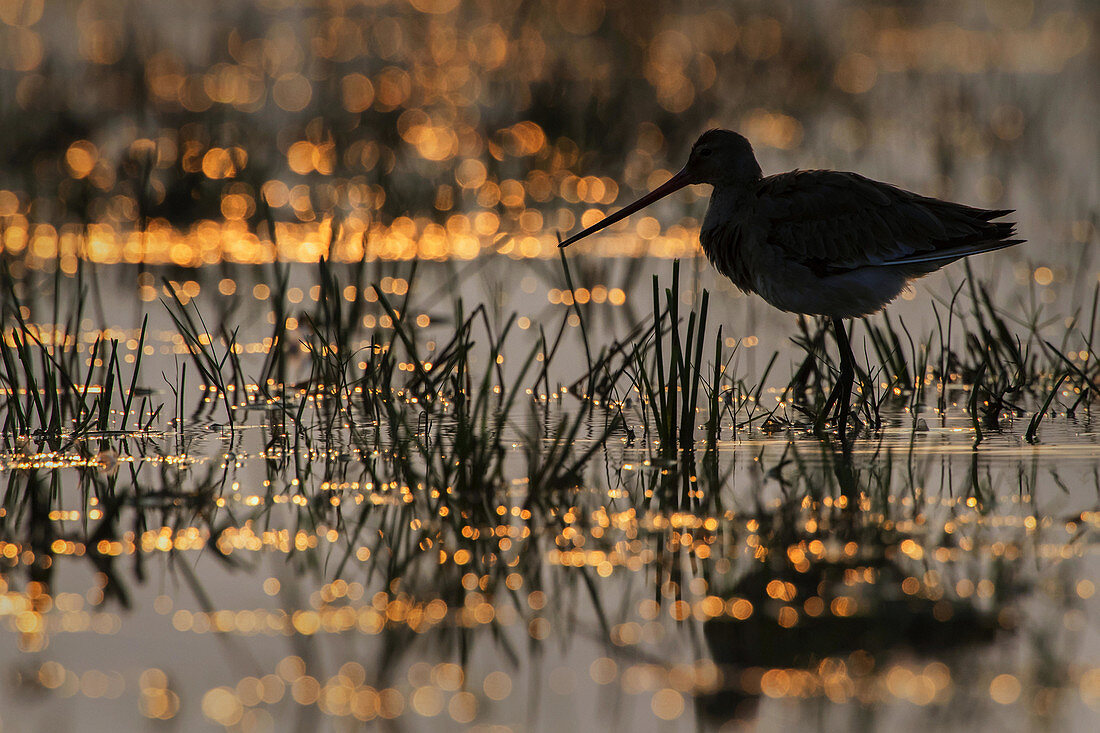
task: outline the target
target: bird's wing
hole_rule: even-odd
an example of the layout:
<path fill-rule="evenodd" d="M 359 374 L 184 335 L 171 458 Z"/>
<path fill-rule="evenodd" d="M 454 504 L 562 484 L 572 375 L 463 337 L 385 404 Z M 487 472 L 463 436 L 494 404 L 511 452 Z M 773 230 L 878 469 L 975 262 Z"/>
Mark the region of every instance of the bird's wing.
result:
<path fill-rule="evenodd" d="M 875 266 L 949 260 L 1006 245 L 1015 231 L 1011 223 L 990 221 L 1011 212 L 979 209 L 919 195 L 851 173 L 828 171 L 796 171 L 763 179 L 758 190 L 757 212 L 767 223 L 767 242 L 782 249 L 788 258 L 824 272 Z"/>

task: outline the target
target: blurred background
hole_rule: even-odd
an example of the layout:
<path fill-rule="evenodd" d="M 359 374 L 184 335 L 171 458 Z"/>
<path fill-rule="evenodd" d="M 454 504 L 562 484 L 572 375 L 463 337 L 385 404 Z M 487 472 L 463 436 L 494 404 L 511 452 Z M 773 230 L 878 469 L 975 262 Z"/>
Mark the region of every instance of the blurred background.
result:
<path fill-rule="evenodd" d="M 1043 245 L 1025 252 L 1048 269 L 1016 273 L 1046 286 L 1076 271 L 1095 236 L 1100 158 L 1097 7 L 1091 0 L 969 0 L 946 2 L 700 2 L 641 4 L 620 0 L 434 0 L 163 2 L 0 0 L 0 217 L 4 249 L 18 278 L 22 267 L 75 271 L 77 259 L 199 267 L 211 263 L 376 259 L 469 259 L 491 251 L 516 258 L 555 257 L 555 230 L 568 231 L 661 182 L 680 166 L 694 137 L 712 125 L 738 129 L 752 141 L 766 173 L 817 167 L 850 169 L 926 193 L 988 207 L 1018 208 L 1022 235 Z M 694 254 L 706 188 L 698 187 L 584 245 L 602 254 L 680 256 Z"/>

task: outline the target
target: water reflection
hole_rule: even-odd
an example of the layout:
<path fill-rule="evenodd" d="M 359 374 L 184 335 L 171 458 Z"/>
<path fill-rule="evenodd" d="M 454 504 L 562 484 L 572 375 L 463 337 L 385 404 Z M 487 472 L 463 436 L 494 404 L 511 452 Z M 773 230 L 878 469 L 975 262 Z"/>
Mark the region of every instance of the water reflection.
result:
<path fill-rule="evenodd" d="M 977 583 L 978 594 L 959 592 L 975 586 L 972 577 L 956 589 L 950 579 L 959 575 L 950 562 L 949 542 L 932 548 L 922 527 L 924 515 L 904 510 L 889 486 L 861 486 L 848 454 L 833 454 L 827 458 L 835 478 L 835 492 L 821 492 L 817 481 L 802 495 L 784 479 L 779 507 L 747 522 L 754 563 L 739 577 L 734 572 L 720 579 L 721 596 L 731 613 L 704 622 L 704 631 L 710 653 L 722 669 L 725 686 L 703 697 L 704 712 L 713 717 L 752 718 L 762 697 L 826 698 L 833 703 L 855 702 L 871 711 L 892 697 L 921 705 L 945 706 L 953 697 L 961 676 L 957 663 L 1016 627 L 1015 603 L 1027 590 L 1017 586 L 1011 565 Z"/>
<path fill-rule="evenodd" d="M 1079 666 L 1065 638 L 1044 638 L 1052 618 L 1071 630 L 1085 619 L 1079 609 L 1095 588 L 1067 567 L 1086 549 L 1100 514 L 1087 510 L 1054 522 L 1035 503 L 1037 462 L 981 461 L 945 456 L 925 461 L 890 444 L 874 459 L 789 441 L 745 441 L 706 458 L 720 469 L 699 471 L 685 493 L 682 471 L 652 463 L 626 442 L 583 471 L 583 487 L 531 490 L 529 465 L 548 458 L 517 446 L 481 485 L 403 485 L 378 480 L 379 455 L 356 451 L 349 431 L 341 450 L 269 450 L 271 426 L 260 423 L 229 434 L 198 428 L 179 439 L 188 459 L 169 460 L 170 441 L 124 439 L 105 450 L 127 458 L 116 465 L 99 464 L 11 470 L 3 515 L 3 617 L 37 667 L 22 663 L 20 677 L 47 694 L 111 699 L 138 691 L 147 717 L 196 716 L 252 728 L 292 710 L 367 720 L 445 714 L 454 722 L 521 720 L 524 695 L 561 688 L 581 700 L 623 700 L 661 718 L 690 721 L 695 697 L 699 716 L 711 721 L 769 719 L 778 700 L 801 701 L 803 718 L 828 700 L 827 721 L 886 718 L 903 702 L 929 707 L 943 726 L 964 730 L 978 706 L 1022 704 L 1044 720 L 1075 716 L 1061 697 L 1070 685 L 1091 696 L 1093 675 Z M 127 623 L 153 624 L 174 646 L 212 634 L 229 663 L 196 693 L 194 678 L 176 680 L 178 660 L 159 655 L 137 676 L 105 659 L 91 668 L 66 638 L 125 634 Z M 1064 494 L 1062 509 L 1095 505 L 1096 488 Z M 570 661 L 546 671 L 547 660 L 559 654 Z M 542 436 L 543 450 L 553 451 L 553 427 Z"/>

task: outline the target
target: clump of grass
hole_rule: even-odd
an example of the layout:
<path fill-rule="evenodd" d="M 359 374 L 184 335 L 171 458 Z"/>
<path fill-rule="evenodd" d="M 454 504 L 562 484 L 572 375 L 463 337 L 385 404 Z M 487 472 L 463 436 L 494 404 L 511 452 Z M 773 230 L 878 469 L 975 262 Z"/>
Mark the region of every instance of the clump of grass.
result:
<path fill-rule="evenodd" d="M 230 385 L 232 381 L 232 372 L 228 372 L 227 365 L 232 368 L 231 358 L 236 350 L 236 339 L 237 329 L 221 335 L 222 349 L 219 355 L 217 344 L 218 338 L 211 336 L 210 330 L 197 306 L 188 307 L 168 280 L 164 279 L 164 288 L 172 299 L 163 303 L 187 347 L 194 365 L 203 379 L 206 389 L 213 391 L 224 407 L 226 419 L 231 429 L 234 425 L 234 407 L 230 400 Z"/>
<path fill-rule="evenodd" d="M 9 395 L 0 405 L 5 445 L 11 450 L 19 440 L 32 439 L 56 452 L 77 439 L 131 430 L 131 420 L 136 431 L 148 431 L 159 415 L 160 407 L 147 415 L 148 397 L 144 395 L 140 404 L 135 404 L 148 322 L 143 321 L 129 378 L 124 375 L 119 339 L 105 340 L 99 335 L 91 347 L 86 369 L 81 370 L 78 325 L 82 306 L 77 305 L 66 324 L 57 323 L 50 334 L 24 319 L 24 308 L 9 279 L 8 305 L 4 310 L 4 332 L 0 337 L 0 385 Z M 54 316 L 60 322 L 60 291 L 55 291 Z"/>
<path fill-rule="evenodd" d="M 1043 418 L 1046 414 L 1057 395 L 1063 383 L 1069 376 L 1069 372 L 1063 372 L 1055 381 L 1041 406 L 1035 413 L 1029 422 L 1025 435 L 1025 439 L 1030 443 L 1036 443 L 1038 430 Z"/>
<path fill-rule="evenodd" d="M 674 260 L 670 285 L 662 290 L 659 278 L 654 276 L 652 286 L 652 309 L 648 327 L 644 322 L 633 328 L 628 338 L 613 342 L 594 359 L 589 352 L 587 372 L 573 387 L 583 387 L 583 399 L 603 408 L 626 424 L 624 407 L 630 407 L 637 396 L 643 432 L 660 460 L 676 462 L 684 454 L 693 453 L 698 446 L 697 433 L 702 422 L 704 444 L 712 448 L 719 439 L 723 412 L 736 422 L 733 403 L 737 388 L 728 372 L 732 354 L 727 355 L 720 328 L 710 351 L 707 347 L 707 329 L 710 294 L 702 291 L 699 307 L 682 316 L 680 306 L 680 262 Z M 631 440 L 636 431 L 629 429 L 628 435 Z M 704 354 L 714 357 L 709 364 Z M 707 414 L 700 422 L 700 412 Z"/>
<path fill-rule="evenodd" d="M 878 372 L 886 377 L 881 400 L 874 402 L 876 416 L 883 403 L 903 404 L 912 412 L 914 422 L 925 403 L 925 395 L 933 349 L 933 332 L 919 342 L 914 340 L 913 336 L 904 320 L 891 318 L 885 310 L 880 317 L 863 319 L 863 324 L 870 340 L 878 363 Z"/>

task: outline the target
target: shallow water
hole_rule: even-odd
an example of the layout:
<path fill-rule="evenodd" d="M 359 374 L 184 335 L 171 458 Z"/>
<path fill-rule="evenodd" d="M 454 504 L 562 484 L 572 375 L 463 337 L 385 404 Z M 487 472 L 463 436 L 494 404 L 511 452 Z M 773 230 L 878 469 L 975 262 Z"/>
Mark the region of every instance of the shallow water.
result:
<path fill-rule="evenodd" d="M 34 480 L 51 496 L 49 520 L 36 515 L 35 500 L 8 503 L 4 520 L 27 538 L 22 545 L 5 542 L 4 661 L 15 684 L 4 690 L 8 730 L 127 728 L 139 712 L 190 728 L 209 720 L 245 730 L 313 729 L 330 717 L 337 731 L 367 720 L 390 720 L 395 729 L 423 730 L 471 724 L 526 730 L 598 725 L 611 729 L 735 729 L 742 723 L 769 730 L 808 725 L 822 730 L 930 725 L 947 730 L 1058 728 L 1086 730 L 1100 700 L 1093 551 L 1100 517 L 1094 445 L 1087 420 L 1051 419 L 1040 445 L 1030 446 L 1013 425 L 976 446 L 967 416 L 953 413 L 921 433 L 902 426 L 913 420 L 904 409 L 891 415 L 897 426 L 859 440 L 849 453 L 796 432 L 732 435 L 691 464 L 661 465 L 643 439 L 614 441 L 584 467 L 578 487 L 535 497 L 528 490 L 523 448 L 511 449 L 502 481 L 441 500 L 420 486 L 380 486 L 378 456 L 314 434 L 312 451 L 266 449 L 271 429 L 253 420 L 233 433 L 210 424 L 126 443 L 130 458 L 101 452 L 99 468 L 25 469 L 58 456 L 11 457 L 4 469 L 13 485 Z"/>

